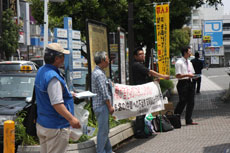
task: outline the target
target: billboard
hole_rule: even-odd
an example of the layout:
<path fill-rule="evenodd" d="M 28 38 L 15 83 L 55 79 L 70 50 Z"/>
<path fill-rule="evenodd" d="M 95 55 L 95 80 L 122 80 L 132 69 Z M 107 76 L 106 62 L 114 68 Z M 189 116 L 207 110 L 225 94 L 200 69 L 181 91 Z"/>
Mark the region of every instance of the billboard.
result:
<path fill-rule="evenodd" d="M 203 36 L 203 43 L 211 43 L 211 36 Z"/>
<path fill-rule="evenodd" d="M 204 36 L 211 36 L 211 46 L 218 47 L 224 46 L 223 45 L 223 28 L 222 30 L 223 21 L 221 20 L 205 20 L 204 23 L 204 28 L 203 32 Z"/>
<path fill-rule="evenodd" d="M 108 36 L 108 32 L 107 25 L 101 22 L 100 22 L 93 20 L 88 20 L 87 18 L 86 22 L 87 22 L 86 26 L 87 30 L 87 45 L 88 43 L 87 50 L 88 55 L 89 71 L 90 76 L 92 71 L 93 73 L 94 67 L 95 69 L 96 64 L 94 61 L 94 54 L 98 51 L 103 51 L 107 52 L 107 55 L 110 56 L 109 47 Z M 110 77 L 110 67 L 108 67 L 104 69 L 107 77 Z"/>
<path fill-rule="evenodd" d="M 202 33 L 201 30 L 193 30 L 193 36 L 194 40 L 196 38 L 201 38 L 202 37 Z"/>

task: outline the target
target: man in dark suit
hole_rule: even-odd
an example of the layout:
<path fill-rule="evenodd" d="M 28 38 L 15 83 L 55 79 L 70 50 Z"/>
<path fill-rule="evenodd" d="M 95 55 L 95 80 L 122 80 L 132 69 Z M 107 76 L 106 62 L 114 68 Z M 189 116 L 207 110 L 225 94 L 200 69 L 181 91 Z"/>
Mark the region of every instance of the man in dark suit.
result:
<path fill-rule="evenodd" d="M 196 83 L 197 85 L 196 93 L 200 93 L 201 80 L 201 76 L 203 67 L 203 63 L 199 58 L 199 54 L 197 51 L 195 54 L 195 59 L 191 60 L 192 63 L 195 71 L 195 74 L 199 76 L 198 77 L 194 79 L 193 78 L 194 88 L 196 88 Z"/>

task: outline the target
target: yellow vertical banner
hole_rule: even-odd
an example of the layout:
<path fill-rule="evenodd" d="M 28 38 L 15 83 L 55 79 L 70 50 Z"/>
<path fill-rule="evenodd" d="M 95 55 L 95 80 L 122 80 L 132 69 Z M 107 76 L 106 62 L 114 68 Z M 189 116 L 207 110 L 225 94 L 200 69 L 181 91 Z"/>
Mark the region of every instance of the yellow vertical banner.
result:
<path fill-rule="evenodd" d="M 158 63 L 158 67 L 159 73 L 163 74 L 167 74 L 170 75 L 170 65 L 169 48 L 170 44 L 169 43 L 169 5 L 167 4 L 163 4 L 165 5 L 156 5 L 155 10 L 155 14 L 156 20 L 155 18 L 156 26 L 157 43 L 157 47 Z"/>

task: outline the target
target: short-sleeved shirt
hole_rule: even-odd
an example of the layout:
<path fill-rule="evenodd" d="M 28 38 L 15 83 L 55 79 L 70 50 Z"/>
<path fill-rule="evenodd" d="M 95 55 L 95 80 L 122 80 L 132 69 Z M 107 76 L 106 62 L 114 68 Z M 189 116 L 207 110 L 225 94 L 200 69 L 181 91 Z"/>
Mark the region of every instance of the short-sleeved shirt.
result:
<path fill-rule="evenodd" d="M 97 94 L 97 96 L 93 97 L 93 108 L 94 110 L 104 105 L 105 105 L 107 100 L 111 101 L 111 98 L 112 94 L 110 90 L 109 89 L 110 83 L 105 74 L 104 70 L 103 70 L 98 66 L 97 65 L 92 73 L 91 80 L 91 82 L 92 92 Z"/>
<path fill-rule="evenodd" d="M 188 74 L 194 74 L 195 72 L 192 64 L 189 59 L 188 61 L 187 59 L 188 64 L 187 65 L 186 60 L 183 56 L 182 58 L 178 59 L 175 65 L 176 76 L 178 74 L 183 74 L 181 75 Z M 188 77 L 183 77 L 185 78 L 181 78 L 178 80 L 189 79 L 189 77 Z"/>
<path fill-rule="evenodd" d="M 63 88 L 60 82 L 57 78 L 54 78 L 49 82 L 47 90 L 51 104 L 52 105 L 63 103 L 64 103 L 62 89 L 63 91 Z"/>
<path fill-rule="evenodd" d="M 150 79 L 149 74 L 150 69 L 149 71 L 148 67 L 147 69 L 143 63 L 136 61 L 135 60 L 132 66 L 133 76 L 133 83 L 134 85 L 138 85 L 146 83 L 148 83 Z"/>

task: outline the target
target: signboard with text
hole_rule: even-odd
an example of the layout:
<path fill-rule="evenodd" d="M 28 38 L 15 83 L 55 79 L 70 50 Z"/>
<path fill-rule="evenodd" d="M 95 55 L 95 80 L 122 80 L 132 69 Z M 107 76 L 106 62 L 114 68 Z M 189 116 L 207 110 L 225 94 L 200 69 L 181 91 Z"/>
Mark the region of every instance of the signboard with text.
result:
<path fill-rule="evenodd" d="M 141 85 L 137 85 L 133 86 L 120 84 L 115 84 L 114 89 L 113 100 L 113 106 L 115 110 L 113 116 L 115 116 L 117 120 L 124 119 L 131 117 L 142 115 L 150 113 L 159 111 L 164 110 L 164 102 L 162 93 L 158 83 L 152 82 Z"/>
<path fill-rule="evenodd" d="M 193 30 L 193 38 L 201 38 L 202 36 L 201 30 Z"/>
<path fill-rule="evenodd" d="M 72 30 L 72 18 L 68 17 L 65 17 L 64 20 L 64 29 L 60 28 L 54 28 L 54 38 L 55 36 L 54 42 L 55 42 L 59 43 L 62 47 L 70 51 L 70 53 L 69 55 L 65 55 L 65 68 L 66 80 L 70 90 L 74 90 L 73 89 L 74 84 L 78 84 L 77 81 L 77 80 L 82 78 L 81 74 L 83 70 L 82 69 L 82 65 L 81 50 L 80 52 L 81 46 L 81 39 L 80 41 L 81 36 L 81 32 L 76 30 Z"/>
<path fill-rule="evenodd" d="M 118 29 L 119 37 L 119 42 L 120 46 L 119 44 L 120 53 L 119 51 L 120 55 L 119 53 L 120 65 L 120 83 L 122 84 L 126 84 L 126 39 L 125 32 L 121 27 L 119 31 Z"/>
<path fill-rule="evenodd" d="M 88 35 L 87 39 L 88 49 L 88 60 L 90 71 L 89 69 L 90 74 L 94 69 L 96 65 L 94 61 L 94 56 L 95 52 L 99 51 L 103 51 L 107 52 L 108 57 L 109 56 L 109 52 L 108 35 L 107 26 L 104 24 L 103 23 L 92 20 L 87 20 L 87 29 Z M 110 77 L 110 69 L 108 66 L 105 70 L 107 78 L 108 77 Z"/>
<path fill-rule="evenodd" d="M 156 47 L 158 59 L 158 67 L 159 73 L 164 74 L 170 74 L 170 65 L 169 48 L 170 44 L 169 43 L 169 5 L 167 4 L 163 4 L 165 5 L 156 5 L 155 10 L 155 15 L 156 29 L 157 45 Z"/>
<path fill-rule="evenodd" d="M 211 43 L 211 36 L 203 36 L 203 43 Z"/>
<path fill-rule="evenodd" d="M 211 46 L 215 46 L 215 47 L 219 46 L 217 47 L 223 46 L 223 31 L 222 27 L 223 25 L 223 21 L 221 20 L 205 20 L 204 23 L 204 27 L 203 31 L 204 36 L 210 36 L 211 38 Z"/>
<path fill-rule="evenodd" d="M 205 55 L 206 56 L 223 56 L 224 54 L 224 52 L 223 47 L 220 47 L 210 46 L 205 48 L 204 47 Z"/>

